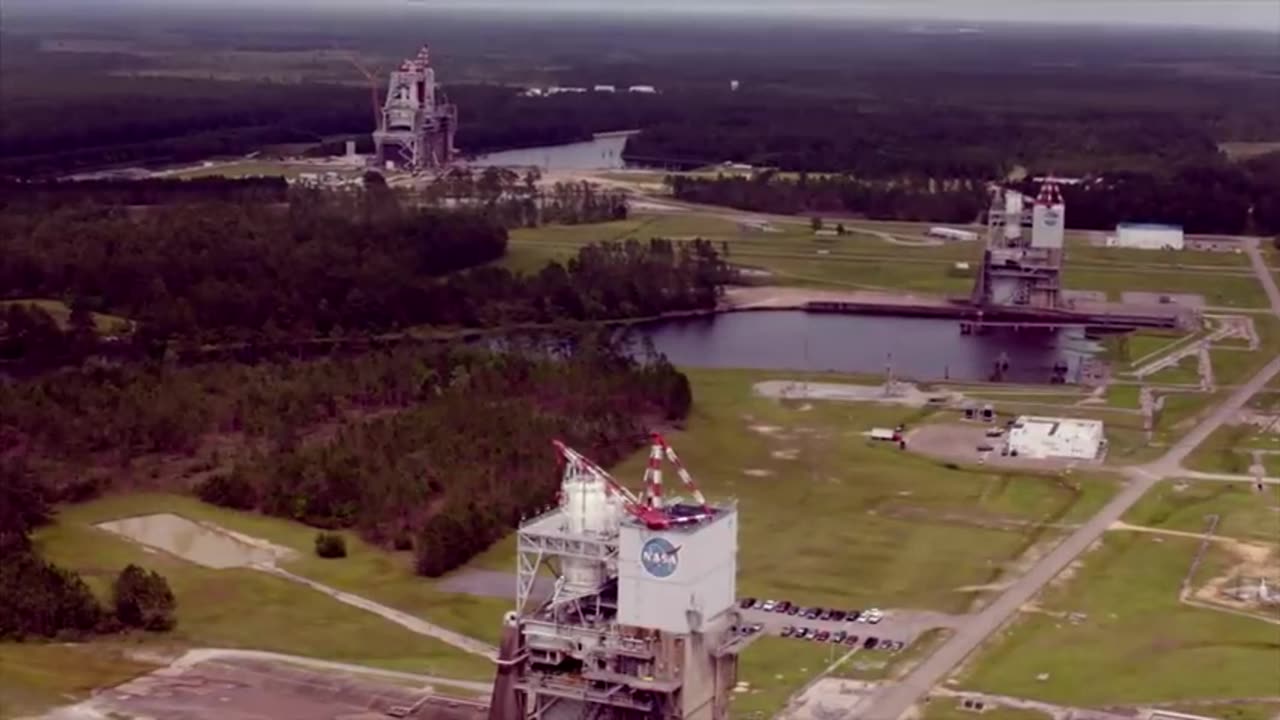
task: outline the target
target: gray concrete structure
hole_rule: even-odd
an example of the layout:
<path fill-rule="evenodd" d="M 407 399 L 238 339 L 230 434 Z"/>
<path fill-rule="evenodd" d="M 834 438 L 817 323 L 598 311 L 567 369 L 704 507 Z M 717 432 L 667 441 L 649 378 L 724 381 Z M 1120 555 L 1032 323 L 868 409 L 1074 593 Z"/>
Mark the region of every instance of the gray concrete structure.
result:
<path fill-rule="evenodd" d="M 417 171 L 440 168 L 449 164 L 455 156 L 454 141 L 458 120 L 457 106 L 449 103 L 442 89 L 437 83 L 428 48 L 424 46 L 415 57 L 405 60 L 390 76 L 387 94 L 377 128 L 373 134 L 376 162 L 380 168 L 389 164 Z"/>

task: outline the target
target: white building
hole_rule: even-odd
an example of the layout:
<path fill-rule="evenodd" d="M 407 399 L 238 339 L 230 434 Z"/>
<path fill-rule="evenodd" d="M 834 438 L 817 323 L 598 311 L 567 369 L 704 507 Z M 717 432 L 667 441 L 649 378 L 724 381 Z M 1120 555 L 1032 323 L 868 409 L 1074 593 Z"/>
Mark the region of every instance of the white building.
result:
<path fill-rule="evenodd" d="M 656 94 L 657 90 L 654 86 L 646 85 L 634 85 L 629 88 L 627 92 L 643 94 Z"/>
<path fill-rule="evenodd" d="M 596 85 L 592 88 L 594 92 L 612 93 L 616 92 L 616 87 L 612 85 Z"/>
<path fill-rule="evenodd" d="M 925 233 L 929 236 L 943 239 L 959 241 L 974 241 L 978 240 L 979 236 L 976 232 L 962 230 L 945 227 L 932 227 Z"/>
<path fill-rule="evenodd" d="M 1091 460 L 1098 458 L 1106 444 L 1103 423 L 1097 420 L 1027 416 L 1018 418 L 1010 428 L 1007 442 L 1011 455 L 1035 459 L 1057 458 Z"/>
<path fill-rule="evenodd" d="M 1181 250 L 1185 249 L 1185 238 L 1183 228 L 1179 226 L 1156 224 L 1133 223 L 1131 224 L 1121 224 L 1117 227 L 1114 246 L 1123 248 L 1146 249 L 1162 249 Z"/>

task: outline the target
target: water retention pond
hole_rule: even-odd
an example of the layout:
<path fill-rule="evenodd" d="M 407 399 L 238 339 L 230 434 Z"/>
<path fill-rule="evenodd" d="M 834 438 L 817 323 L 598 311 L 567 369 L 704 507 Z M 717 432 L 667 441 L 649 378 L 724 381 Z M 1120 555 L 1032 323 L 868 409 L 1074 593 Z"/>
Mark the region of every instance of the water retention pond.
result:
<path fill-rule="evenodd" d="M 635 325 L 623 331 L 636 342 L 646 338 L 675 365 L 694 367 L 838 372 L 885 374 L 890 365 L 895 377 L 928 380 L 984 381 L 991 379 L 997 363 L 1008 360 L 1004 380 L 1033 383 L 1051 381 L 1055 366 L 1066 368 L 1065 381 L 1077 382 L 1083 362 L 1100 350 L 1100 345 L 1086 337 L 1083 329 L 1075 328 L 1054 332 L 996 329 L 980 335 L 961 335 L 958 321 L 945 319 L 826 314 L 783 310 L 740 312 Z"/>

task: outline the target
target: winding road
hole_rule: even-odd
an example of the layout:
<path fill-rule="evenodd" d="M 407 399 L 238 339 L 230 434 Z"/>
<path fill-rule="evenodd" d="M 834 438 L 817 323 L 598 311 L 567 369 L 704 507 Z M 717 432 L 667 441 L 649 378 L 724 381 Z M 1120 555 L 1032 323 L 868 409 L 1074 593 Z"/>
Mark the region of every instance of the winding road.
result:
<path fill-rule="evenodd" d="M 925 697 L 987 639 L 1015 616 L 1020 607 L 1033 599 L 1046 585 L 1092 545 L 1144 495 L 1163 479 L 1197 475 L 1182 469 L 1182 463 L 1193 450 L 1244 407 L 1248 400 L 1280 373 L 1280 357 L 1276 357 L 1244 385 L 1239 387 L 1203 421 L 1171 447 L 1161 458 L 1150 464 L 1124 469 L 1129 483 L 1095 515 L 1048 553 L 992 603 L 956 630 L 955 634 L 900 681 L 884 688 L 854 710 L 854 716 L 868 720 L 896 720 Z M 1254 238 L 1245 243 L 1256 275 L 1266 291 L 1274 314 L 1280 318 L 1280 292 Z M 1225 479 L 1219 476 L 1204 479 Z"/>

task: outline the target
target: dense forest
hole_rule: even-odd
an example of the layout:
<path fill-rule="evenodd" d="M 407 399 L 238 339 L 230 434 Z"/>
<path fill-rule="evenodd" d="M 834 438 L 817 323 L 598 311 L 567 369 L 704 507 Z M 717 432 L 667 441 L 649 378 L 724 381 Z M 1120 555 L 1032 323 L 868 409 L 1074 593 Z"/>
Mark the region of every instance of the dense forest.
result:
<path fill-rule="evenodd" d="M 844 213 L 879 220 L 898 220 L 964 223 L 975 221 L 989 202 L 987 183 L 978 180 L 952 181 L 942 184 L 933 181 L 905 179 L 893 184 L 860 180 L 846 176 L 801 174 L 794 179 L 779 177 L 776 172 L 768 171 L 753 176 L 723 175 L 713 178 L 682 175 L 670 176 L 669 183 L 675 197 L 684 201 L 728 206 L 746 210 L 783 214 L 803 214 Z"/>
<path fill-rule="evenodd" d="M 1178 224 L 1193 233 L 1220 234 L 1280 234 L 1280 153 L 1270 153 L 1238 164 L 1216 163 L 1198 167 L 1185 166 L 1171 173 L 1114 172 L 1091 177 L 1086 182 L 1063 187 L 1069 228 L 1107 230 L 1122 222 L 1156 222 Z M 748 177 L 739 175 L 707 177 L 673 176 L 668 179 L 676 198 L 686 201 L 729 206 L 754 211 L 789 214 L 816 213 L 846 213 L 879 220 L 902 220 L 958 223 L 980 221 L 989 201 L 985 182 L 970 180 L 940 181 L 905 178 L 880 183 L 847 176 L 812 176 L 805 174 L 791 180 L 769 171 Z M 1034 196 L 1037 190 L 1036 182 L 1021 182 L 1022 192 Z"/>
<path fill-rule="evenodd" d="M 692 401 L 687 379 L 658 356 L 624 354 L 606 338 L 563 338 L 543 338 L 496 353 L 482 348 L 400 348 L 353 357 L 257 364 L 215 363 L 182 368 L 140 364 L 72 370 L 18 382 L 0 382 L 0 453 L 26 457 L 42 499 L 75 501 L 106 490 L 136 487 L 195 488 L 200 496 L 212 502 L 293 518 L 325 528 L 354 528 L 375 542 L 417 550 L 421 572 L 434 575 L 460 564 L 508 530 L 520 515 L 552 502 L 557 484 L 556 460 L 550 441 L 557 437 L 608 464 L 642 446 L 648 429 L 683 419 Z M 0 513 L 31 512 L 29 503 L 15 502 Z"/>
<path fill-rule="evenodd" d="M 579 140 L 601 130 L 645 129 L 629 142 L 629 155 L 673 166 L 737 161 L 798 171 L 851 173 L 858 177 L 996 178 L 1021 165 L 1036 173 L 1160 172 L 1215 160 L 1220 141 L 1275 141 L 1280 116 L 1275 98 L 1274 39 L 1264 35 L 1190 34 L 1111 28 L 1107 33 L 998 27 L 965 34 L 925 33 L 890 24 L 815 24 L 811 19 L 723 22 L 674 22 L 669 19 L 522 18 L 410 9 L 422 22 L 353 13 L 341 22 L 323 12 L 297 12 L 268 25 L 212 10 L 177 11 L 164 20 L 122 1 L 111 16 L 96 7 L 91 28 L 71 16 L 27 18 L 42 12 L 35 4 L 7 17 L 0 57 L 6 71 L 0 81 L 0 174 L 42 174 L 124 163 L 192 161 L 215 155 L 240 155 L 285 144 L 335 149 L 339 138 L 367 138 L 375 122 L 367 85 L 351 59 L 357 57 L 378 76 L 424 42 L 433 43 L 440 79 L 461 113 L 458 144 L 465 153 Z M 659 94 L 587 93 L 521 98 L 522 87 L 657 85 Z"/>
<path fill-rule="evenodd" d="M 468 211 L 404 207 L 393 192 L 375 185 L 362 194 L 293 190 L 286 205 L 246 201 L 163 204 L 141 210 L 94 203 L 49 204 L 38 191 L 11 201 L 0 213 L 0 299 L 56 298 L 88 311 L 116 314 L 137 322 L 152 339 L 172 337 L 216 341 L 396 332 L 422 325 L 480 327 L 511 323 L 617 319 L 713 307 L 730 271 L 714 246 L 704 242 L 608 243 L 586 248 L 565 264 L 552 263 L 535 275 L 517 275 L 488 263 L 503 257 L 507 242 L 503 206 L 517 213 L 533 202 L 534 221 L 624 218 L 625 206 L 619 197 L 574 185 L 561 187 L 548 194 L 480 198 Z M 30 313 L 14 323 L 14 330 L 42 332 Z M 109 186 L 108 201 L 119 197 L 117 183 Z M 465 183 L 470 192 L 485 186 L 480 183 Z"/>
<path fill-rule="evenodd" d="M 233 203 L 282 203 L 288 201 L 288 183 L 282 177 L 240 178 L 205 177 L 182 180 L 158 179 L 123 180 L 115 179 L 39 182 L 0 180 L 0 213 L 11 207 L 18 210 L 49 210 L 66 205 L 139 206 L 220 202 Z"/>

